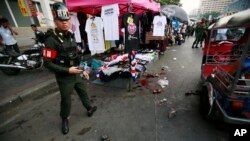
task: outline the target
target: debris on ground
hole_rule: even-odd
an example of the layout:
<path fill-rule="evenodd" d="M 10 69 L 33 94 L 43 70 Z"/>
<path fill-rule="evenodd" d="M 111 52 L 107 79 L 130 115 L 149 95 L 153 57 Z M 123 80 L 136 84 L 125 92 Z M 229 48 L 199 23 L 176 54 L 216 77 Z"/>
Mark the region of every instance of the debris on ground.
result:
<path fill-rule="evenodd" d="M 153 92 L 153 94 L 159 94 L 163 91 L 160 89 L 154 89 Z"/>
<path fill-rule="evenodd" d="M 111 141 L 107 135 L 102 135 L 101 140 L 102 141 Z"/>
<path fill-rule="evenodd" d="M 91 130 L 91 127 L 87 127 L 89 128 L 83 128 L 79 133 L 78 131 L 78 135 L 83 135 Z"/>
<path fill-rule="evenodd" d="M 181 68 L 186 68 L 183 66 L 181 66 Z"/>
<path fill-rule="evenodd" d="M 169 67 L 167 66 L 163 66 L 162 65 L 161 70 L 168 70 Z"/>
<path fill-rule="evenodd" d="M 177 60 L 177 58 L 173 58 L 173 60 Z"/>
<path fill-rule="evenodd" d="M 174 52 L 177 50 L 173 49 L 171 50 Z"/>
<path fill-rule="evenodd" d="M 155 73 L 145 73 L 141 76 L 148 78 L 157 77 L 159 77 L 159 74 Z"/>
<path fill-rule="evenodd" d="M 168 87 L 169 81 L 165 79 L 160 79 L 160 81 L 159 79 L 157 83 L 163 88 L 165 88 L 167 85 Z"/>
<path fill-rule="evenodd" d="M 165 104 L 167 101 L 167 99 L 165 98 L 161 99 L 163 100 L 158 101 L 158 104 L 161 105 Z"/>
<path fill-rule="evenodd" d="M 175 108 L 171 108 L 168 114 L 168 118 L 170 119 L 174 117 L 175 117 L 177 112 Z"/>
<path fill-rule="evenodd" d="M 195 92 L 191 90 L 191 91 L 185 93 L 185 96 L 195 95 L 199 95 L 200 91 L 196 90 Z"/>

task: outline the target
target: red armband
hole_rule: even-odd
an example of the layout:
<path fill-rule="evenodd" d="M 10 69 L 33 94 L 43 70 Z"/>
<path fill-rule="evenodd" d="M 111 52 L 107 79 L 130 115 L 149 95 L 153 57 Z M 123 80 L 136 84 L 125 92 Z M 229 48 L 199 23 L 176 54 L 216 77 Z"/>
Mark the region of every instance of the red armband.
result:
<path fill-rule="evenodd" d="M 43 51 L 43 57 L 46 58 L 51 59 L 55 59 L 57 56 L 57 51 L 52 49 L 46 48 L 44 48 Z"/>

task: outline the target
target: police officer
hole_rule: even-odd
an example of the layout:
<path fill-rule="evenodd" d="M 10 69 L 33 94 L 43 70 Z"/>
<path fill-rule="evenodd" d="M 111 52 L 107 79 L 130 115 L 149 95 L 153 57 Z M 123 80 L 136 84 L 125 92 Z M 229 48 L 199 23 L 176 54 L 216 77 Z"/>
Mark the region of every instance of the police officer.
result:
<path fill-rule="evenodd" d="M 56 27 L 55 31 L 51 34 L 45 40 L 45 47 L 43 52 L 44 58 L 44 66 L 54 73 L 58 84 L 61 96 L 61 108 L 60 115 L 62 119 L 62 133 L 65 134 L 69 133 L 68 118 L 70 113 L 71 103 L 71 94 L 74 88 L 75 89 L 83 105 L 87 110 L 87 114 L 90 118 L 97 109 L 97 106 L 91 106 L 88 96 L 85 89 L 83 81 L 80 77 L 80 74 L 83 74 L 87 78 L 89 77 L 87 73 L 77 67 L 80 62 L 80 57 L 77 52 L 77 47 L 74 36 L 69 30 L 70 24 L 70 19 L 68 10 L 63 3 L 58 2 L 53 5 L 53 10 L 54 20 Z"/>

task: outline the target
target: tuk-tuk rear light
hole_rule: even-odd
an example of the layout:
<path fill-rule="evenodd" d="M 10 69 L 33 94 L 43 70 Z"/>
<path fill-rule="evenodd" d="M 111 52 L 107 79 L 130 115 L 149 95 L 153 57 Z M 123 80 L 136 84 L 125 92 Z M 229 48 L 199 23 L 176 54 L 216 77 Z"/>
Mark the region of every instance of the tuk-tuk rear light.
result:
<path fill-rule="evenodd" d="M 232 101 L 231 106 L 233 110 L 239 110 L 243 109 L 244 105 L 242 101 Z"/>

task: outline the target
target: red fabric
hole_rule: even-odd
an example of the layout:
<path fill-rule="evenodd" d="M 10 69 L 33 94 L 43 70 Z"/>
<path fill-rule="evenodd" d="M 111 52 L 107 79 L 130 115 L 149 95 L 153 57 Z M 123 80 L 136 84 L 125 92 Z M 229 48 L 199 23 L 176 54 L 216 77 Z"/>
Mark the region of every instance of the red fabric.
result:
<path fill-rule="evenodd" d="M 101 12 L 101 7 L 105 5 L 116 4 L 116 3 L 119 4 L 120 14 L 122 15 L 127 12 L 128 12 L 128 8 L 131 3 L 132 5 L 132 11 L 135 13 L 141 13 L 145 11 L 146 10 L 158 12 L 160 11 L 160 4 L 155 2 L 151 0 L 100 0 L 67 0 L 66 4 L 68 9 L 71 11 L 77 12 L 80 11 L 84 12 L 88 14 L 94 15 L 102 13 Z"/>
<path fill-rule="evenodd" d="M 44 48 L 43 51 L 43 57 L 49 59 L 55 59 L 57 56 L 57 51 L 52 49 L 46 48 Z"/>

